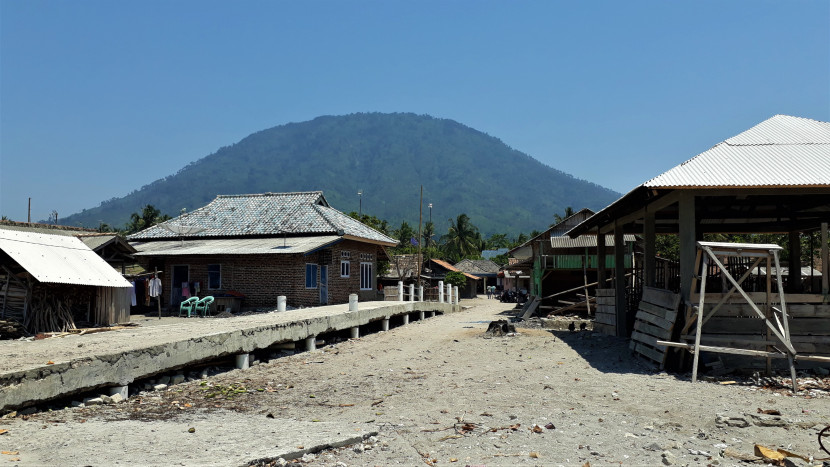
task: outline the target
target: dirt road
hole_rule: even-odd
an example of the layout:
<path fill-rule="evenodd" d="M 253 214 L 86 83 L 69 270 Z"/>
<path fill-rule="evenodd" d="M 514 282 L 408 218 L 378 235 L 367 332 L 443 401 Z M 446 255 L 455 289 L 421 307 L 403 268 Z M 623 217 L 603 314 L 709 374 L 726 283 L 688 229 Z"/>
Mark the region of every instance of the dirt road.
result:
<path fill-rule="evenodd" d="M 333 429 L 362 433 L 377 431 L 377 435 L 357 444 L 304 456 L 306 465 L 517 465 L 610 465 L 737 465 L 741 456 L 752 456 L 755 443 L 817 458 L 830 456 L 819 451 L 818 432 L 830 423 L 830 395 L 820 390 L 789 396 L 784 385 L 762 388 L 753 384 L 690 383 L 687 376 L 654 372 L 629 354 L 626 341 L 593 333 L 520 328 L 516 336 L 484 338 L 488 322 L 510 315 L 509 306 L 490 299 L 465 300 L 470 309 L 296 355 L 153 392 L 145 393 L 115 405 L 76 408 L 2 421 L 0 429 L 49 431 L 51 420 L 60 417 L 62 434 L 84 421 L 84 429 L 109 433 L 119 423 L 139 423 L 121 435 L 137 437 L 157 430 L 173 440 L 192 435 L 185 430 L 193 416 L 212 416 L 211 423 L 221 423 L 222 417 L 239 421 L 265 446 L 280 419 L 287 430 Z M 30 438 L 26 444 L 11 445 L 0 434 L 0 447 L 19 450 L 20 464 L 34 459 L 38 450 L 64 450 L 63 458 L 90 465 L 196 463 L 186 447 L 158 461 L 149 453 L 127 455 L 115 445 L 84 442 L 51 443 Z M 220 464 L 239 464 L 240 457 L 228 455 L 228 445 L 198 446 Z M 268 458 L 267 450 L 250 454 L 246 461 Z M 760 413 L 758 409 L 779 411 L 781 416 Z"/>

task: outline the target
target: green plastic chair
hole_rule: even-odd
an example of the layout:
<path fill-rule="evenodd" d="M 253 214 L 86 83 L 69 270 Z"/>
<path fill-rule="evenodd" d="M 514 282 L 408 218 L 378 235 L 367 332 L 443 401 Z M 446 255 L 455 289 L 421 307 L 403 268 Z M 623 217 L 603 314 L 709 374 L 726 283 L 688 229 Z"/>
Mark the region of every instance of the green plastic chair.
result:
<path fill-rule="evenodd" d="M 191 315 L 191 312 L 195 311 L 194 308 L 197 304 L 199 302 L 199 298 L 194 296 L 187 299 L 181 302 L 180 305 L 179 318 L 186 310 L 188 319 Z"/>
<path fill-rule="evenodd" d="M 214 301 L 214 296 L 207 296 L 197 302 L 195 306 L 195 312 L 203 317 L 205 317 L 209 311 L 211 305 Z"/>

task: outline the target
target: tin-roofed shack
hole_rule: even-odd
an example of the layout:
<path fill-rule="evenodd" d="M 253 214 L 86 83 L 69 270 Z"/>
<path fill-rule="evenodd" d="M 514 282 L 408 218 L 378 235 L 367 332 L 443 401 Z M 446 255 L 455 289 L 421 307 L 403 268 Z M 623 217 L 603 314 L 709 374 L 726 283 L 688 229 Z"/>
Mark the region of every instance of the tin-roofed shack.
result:
<path fill-rule="evenodd" d="M 641 234 L 644 238 L 644 286 L 655 287 L 657 274 L 655 247 L 657 235 L 677 235 L 679 239 L 679 279 L 675 290 L 679 295 L 679 312 L 671 330 L 674 339 L 689 339 L 678 334 L 684 323 L 693 320 L 692 309 L 700 292 L 695 269 L 697 250 L 696 242 L 706 234 L 740 234 L 787 233 L 789 265 L 784 288 L 792 322 L 793 344 L 799 352 L 830 356 L 830 314 L 828 278 L 828 223 L 830 219 L 830 123 L 782 115 L 777 115 L 740 134 L 724 141 L 678 166 L 647 181 L 568 232 L 571 237 L 587 234 L 612 234 L 620 241 L 624 234 Z M 718 345 L 738 342 L 752 349 L 769 349 L 762 319 L 754 319 L 737 303 L 728 303 L 703 326 L 703 343 Z M 615 281 L 615 287 L 609 290 L 616 307 L 617 324 L 613 330 L 617 335 L 628 336 L 634 331 L 636 306 L 627 306 L 625 298 L 630 293 L 624 281 Z M 799 264 L 805 242 L 819 250 L 821 273 L 820 289 L 813 281 L 801 281 L 801 268 L 810 264 Z M 705 294 L 725 293 L 729 287 L 715 269 L 711 270 Z M 728 265 L 736 278 L 747 269 L 746 261 L 738 260 Z M 623 278 L 622 261 L 617 261 L 613 274 Z M 614 256 L 621 259 L 626 250 L 615 247 Z M 780 299 L 774 295 L 764 306 L 770 308 Z M 718 304 L 715 296 L 706 303 Z"/>
<path fill-rule="evenodd" d="M 131 284 L 79 239 L 71 235 L 57 235 L 14 229 L 0 228 L 0 280 L 2 284 L 0 318 L 20 320 L 31 333 L 73 330 L 77 319 L 99 324 L 113 324 L 129 321 L 129 313 Z"/>
<path fill-rule="evenodd" d="M 377 260 L 387 258 L 384 247 L 397 245 L 397 241 L 332 208 L 320 191 L 306 192 L 221 195 L 205 206 L 129 236 L 130 244 L 137 249 L 136 257 L 145 269 L 163 271 L 162 303 L 175 308 L 187 296 L 244 297 L 241 306 L 245 308 L 276 307 L 278 296 L 286 296 L 289 306 L 311 306 L 348 302 L 349 293 L 357 293 L 361 301 L 377 300 L 376 283 Z"/>

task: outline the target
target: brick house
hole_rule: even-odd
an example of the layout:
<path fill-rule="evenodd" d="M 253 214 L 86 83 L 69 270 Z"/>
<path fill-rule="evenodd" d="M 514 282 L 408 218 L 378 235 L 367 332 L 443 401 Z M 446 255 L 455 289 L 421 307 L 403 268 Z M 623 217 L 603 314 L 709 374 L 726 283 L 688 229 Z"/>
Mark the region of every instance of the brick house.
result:
<path fill-rule="evenodd" d="M 285 295 L 289 306 L 314 306 L 347 302 L 350 294 L 357 293 L 361 301 L 376 300 L 376 275 L 378 259 L 387 259 L 384 247 L 397 245 L 397 241 L 332 208 L 320 191 L 309 192 L 221 195 L 205 206 L 129 236 L 130 244 L 138 251 L 135 255 L 141 265 L 149 270 L 159 269 L 163 282 L 162 303 L 176 307 L 186 294 L 217 297 L 243 295 L 242 308 L 276 307 L 278 296 Z"/>

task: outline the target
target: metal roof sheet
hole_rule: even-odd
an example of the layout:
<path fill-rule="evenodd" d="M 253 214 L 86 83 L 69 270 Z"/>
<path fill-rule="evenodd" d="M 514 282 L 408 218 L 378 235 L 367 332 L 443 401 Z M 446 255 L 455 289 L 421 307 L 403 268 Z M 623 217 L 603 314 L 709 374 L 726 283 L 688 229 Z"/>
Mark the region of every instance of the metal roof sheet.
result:
<path fill-rule="evenodd" d="M 46 283 L 57 283 L 125 288 L 131 287 L 130 283 L 80 240 L 72 236 L 47 234 L 0 229 L 0 248 L 39 281 Z"/>
<path fill-rule="evenodd" d="M 271 193 L 240 195 L 221 195 L 205 206 L 129 236 L 130 240 L 226 237 L 233 236 L 267 235 L 280 236 L 285 233 L 305 235 L 314 234 L 334 234 L 347 235 L 392 246 L 399 242 L 330 207 L 320 191 L 313 192 Z"/>
<path fill-rule="evenodd" d="M 642 185 L 648 188 L 722 187 L 830 187 L 830 123 L 782 115 L 777 115 L 721 143 L 674 168 L 649 180 Z"/>
<path fill-rule="evenodd" d="M 577 248 L 584 248 L 597 247 L 597 235 L 583 235 L 576 238 L 564 237 L 550 237 L 551 247 L 556 249 Z M 615 246 L 614 235 L 605 235 L 606 248 Z M 624 243 L 636 242 L 636 236 L 627 233 L 624 237 Z"/>
<path fill-rule="evenodd" d="M 195 255 L 216 255 L 223 254 L 236 255 L 259 254 L 303 254 L 328 245 L 334 244 L 343 238 L 336 236 L 311 236 L 305 237 L 229 239 L 198 239 L 131 242 L 132 246 L 136 248 L 135 256 Z"/>

